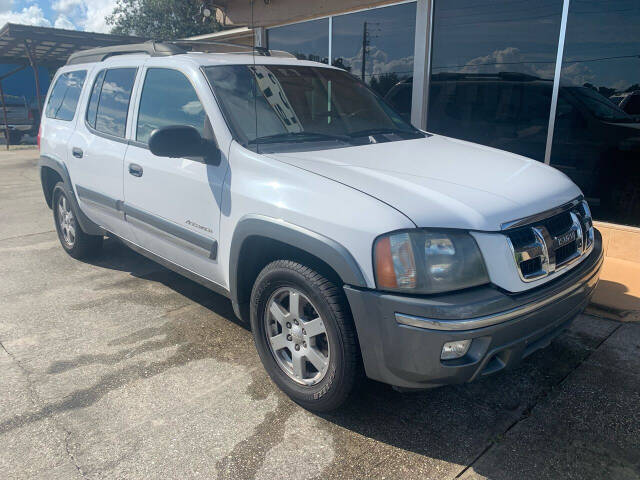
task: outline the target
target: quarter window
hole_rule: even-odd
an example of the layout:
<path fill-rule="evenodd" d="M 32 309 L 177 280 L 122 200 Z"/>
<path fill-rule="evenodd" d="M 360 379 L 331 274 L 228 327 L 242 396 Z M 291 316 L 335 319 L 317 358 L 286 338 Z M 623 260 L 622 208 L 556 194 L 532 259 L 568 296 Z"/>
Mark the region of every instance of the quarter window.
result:
<path fill-rule="evenodd" d="M 125 136 L 128 109 L 137 69 L 133 68 L 117 68 L 103 71 L 99 73 L 93 87 L 87 110 L 87 123 L 97 131 L 119 137 Z"/>
<path fill-rule="evenodd" d="M 186 125 L 195 127 L 203 136 L 206 116 L 204 109 L 193 87 L 186 77 L 181 72 L 172 69 L 152 68 L 147 71 L 141 96 L 137 123 L 136 140 L 147 144 L 152 131 L 161 127 L 173 125 Z"/>
<path fill-rule="evenodd" d="M 86 76 L 86 71 L 80 71 L 68 72 L 60 75 L 57 80 L 51 92 L 45 112 L 46 117 L 62 120 L 69 121 L 73 119 L 79 98 Z"/>
<path fill-rule="evenodd" d="M 86 117 L 87 121 L 91 127 L 95 128 L 96 124 L 97 109 L 103 82 L 106 70 L 101 70 L 95 79 L 90 98 L 89 104 L 88 104 Z"/>

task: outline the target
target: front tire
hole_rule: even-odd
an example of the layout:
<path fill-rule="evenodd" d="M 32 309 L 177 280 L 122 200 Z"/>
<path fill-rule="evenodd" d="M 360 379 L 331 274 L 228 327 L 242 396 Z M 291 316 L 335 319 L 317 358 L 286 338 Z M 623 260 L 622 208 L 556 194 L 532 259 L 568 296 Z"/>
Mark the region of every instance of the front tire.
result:
<path fill-rule="evenodd" d="M 258 276 L 253 287 L 251 298 L 251 325 L 256 347 L 265 368 L 277 386 L 296 402 L 305 408 L 315 411 L 329 411 L 337 408 L 346 401 L 361 376 L 360 357 L 354 325 L 343 292 L 335 284 L 310 268 L 292 261 L 278 260 L 267 265 Z"/>
<path fill-rule="evenodd" d="M 79 259 L 85 259 L 93 257 L 98 254 L 101 249 L 104 237 L 100 236 L 89 235 L 82 230 L 77 220 L 77 213 L 73 205 L 69 199 L 71 195 L 63 182 L 58 182 L 54 188 L 52 198 L 52 204 L 54 220 L 58 237 L 62 246 L 67 253 L 74 258 Z"/>

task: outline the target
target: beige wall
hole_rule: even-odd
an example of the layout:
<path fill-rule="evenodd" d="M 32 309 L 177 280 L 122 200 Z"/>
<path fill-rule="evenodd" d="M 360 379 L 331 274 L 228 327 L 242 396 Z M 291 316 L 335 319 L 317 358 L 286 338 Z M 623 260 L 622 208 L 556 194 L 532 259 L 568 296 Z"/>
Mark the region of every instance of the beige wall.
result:
<path fill-rule="evenodd" d="M 299 21 L 316 17 L 340 13 L 369 7 L 395 3 L 399 0 L 392 1 L 358 0 L 269 0 L 269 4 L 265 4 L 264 0 L 232 0 L 222 1 L 218 0 L 216 3 L 226 8 L 226 12 L 229 20 L 236 25 L 268 26 Z M 253 2 L 253 13 L 251 8 Z"/>
<path fill-rule="evenodd" d="M 632 321 L 640 321 L 640 228 L 629 227 L 601 222 L 593 222 L 602 234 L 605 253 L 605 260 L 599 284 L 592 301 L 595 307 L 602 307 L 605 314 L 610 314 L 614 318 Z"/>

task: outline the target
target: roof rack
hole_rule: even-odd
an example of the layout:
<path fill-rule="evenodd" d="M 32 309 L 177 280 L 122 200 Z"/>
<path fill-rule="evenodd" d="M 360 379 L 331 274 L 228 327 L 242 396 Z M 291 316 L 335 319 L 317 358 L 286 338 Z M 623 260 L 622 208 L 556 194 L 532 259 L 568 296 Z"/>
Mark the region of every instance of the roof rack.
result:
<path fill-rule="evenodd" d="M 187 50 L 170 43 L 149 41 L 144 43 L 109 46 L 79 51 L 70 55 L 67 61 L 67 65 L 102 61 L 112 56 L 140 53 L 144 53 L 153 56 L 169 56 L 179 54 L 187 53 Z"/>
<path fill-rule="evenodd" d="M 288 52 L 264 48 L 225 42 L 192 40 L 175 40 L 177 41 L 158 42 L 150 41 L 142 43 L 111 46 L 85 50 L 74 53 L 67 59 L 67 65 L 102 61 L 113 56 L 141 53 L 154 57 L 161 56 L 168 56 L 186 53 L 190 50 L 214 53 L 254 53 L 263 56 L 294 58 L 296 57 Z M 182 46 L 190 47 L 188 50 Z"/>
<path fill-rule="evenodd" d="M 219 41 L 199 40 L 178 40 L 167 42 L 177 45 L 182 45 L 189 46 L 194 51 L 203 51 L 211 53 L 241 53 L 245 52 L 250 53 L 255 53 L 262 56 L 284 57 L 289 58 L 296 58 L 295 55 L 285 51 L 277 50 L 270 50 L 264 47 L 245 45 Z M 241 52 L 233 51 L 234 50 L 241 50 Z"/>

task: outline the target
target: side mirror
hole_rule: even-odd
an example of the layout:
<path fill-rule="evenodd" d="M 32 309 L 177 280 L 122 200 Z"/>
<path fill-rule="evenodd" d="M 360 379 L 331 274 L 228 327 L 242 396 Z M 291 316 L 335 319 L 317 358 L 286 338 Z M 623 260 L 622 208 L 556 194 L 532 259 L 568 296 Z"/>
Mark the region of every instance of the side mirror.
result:
<path fill-rule="evenodd" d="M 215 165 L 219 165 L 220 161 L 220 151 L 214 142 L 203 139 L 197 129 L 192 126 L 181 125 L 163 127 L 156 129 L 151 133 L 148 144 L 150 152 L 157 156 L 174 157 L 199 157 L 204 159 L 205 163 Z"/>

